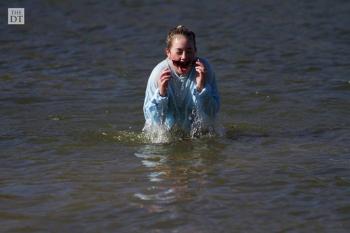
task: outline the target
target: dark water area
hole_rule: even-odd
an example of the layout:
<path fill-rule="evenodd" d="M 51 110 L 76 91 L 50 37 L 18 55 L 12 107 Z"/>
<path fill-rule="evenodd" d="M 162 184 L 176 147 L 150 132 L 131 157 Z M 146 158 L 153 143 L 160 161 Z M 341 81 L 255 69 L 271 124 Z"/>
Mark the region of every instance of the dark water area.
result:
<path fill-rule="evenodd" d="M 349 232 L 350 228 L 350 16 L 350 1 L 295 1 L 132 1 L 0 1 L 0 176 L 0 232 L 299 232 Z M 222 136 L 179 141 L 163 144 L 154 144 L 142 140 L 140 133 L 144 123 L 142 108 L 147 79 L 154 66 L 164 58 L 165 37 L 168 30 L 181 23 L 196 32 L 198 55 L 207 58 L 215 69 L 222 102 L 219 120 L 223 132 Z M 25 7 L 25 25 L 7 25 L 7 7 Z"/>

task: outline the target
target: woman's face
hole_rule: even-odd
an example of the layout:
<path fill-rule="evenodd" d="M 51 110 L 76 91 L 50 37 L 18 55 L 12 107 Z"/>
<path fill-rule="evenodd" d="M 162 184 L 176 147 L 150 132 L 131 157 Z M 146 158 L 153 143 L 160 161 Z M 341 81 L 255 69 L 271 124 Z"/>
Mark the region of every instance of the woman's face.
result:
<path fill-rule="evenodd" d="M 171 48 L 166 50 L 167 56 L 172 61 L 177 73 L 182 75 L 187 73 L 191 68 L 195 60 L 196 52 L 195 50 L 193 41 L 188 39 L 186 36 L 181 35 L 177 35 L 172 39 Z"/>

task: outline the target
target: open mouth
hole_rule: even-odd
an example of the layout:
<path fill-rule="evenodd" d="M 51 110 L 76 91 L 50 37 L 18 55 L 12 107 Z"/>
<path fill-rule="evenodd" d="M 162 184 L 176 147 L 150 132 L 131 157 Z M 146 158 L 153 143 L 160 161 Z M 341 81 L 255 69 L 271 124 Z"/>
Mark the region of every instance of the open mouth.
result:
<path fill-rule="evenodd" d="M 191 63 L 191 61 L 184 62 L 178 61 L 174 61 L 174 60 L 172 61 L 174 65 L 182 69 L 185 69 L 189 67 Z"/>

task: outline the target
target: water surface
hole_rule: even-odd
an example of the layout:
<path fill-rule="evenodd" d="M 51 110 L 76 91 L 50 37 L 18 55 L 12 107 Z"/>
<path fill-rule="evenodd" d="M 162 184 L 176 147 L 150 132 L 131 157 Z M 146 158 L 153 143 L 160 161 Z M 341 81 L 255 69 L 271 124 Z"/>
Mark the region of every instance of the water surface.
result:
<path fill-rule="evenodd" d="M 314 1 L 186 1 L 45 1 L 26 1 L 1 2 L 0 18 L 6 19 L 7 7 L 25 7 L 26 25 L 14 26 L 1 23 L 0 46 L 0 232 L 296 232 L 348 232 L 350 228 L 350 146 L 350 98 L 349 1 Z M 222 102 L 219 120 L 224 132 L 222 136 L 155 144 L 143 140 L 140 133 L 144 123 L 142 107 L 147 78 L 154 66 L 164 58 L 164 43 L 166 31 L 179 24 L 185 24 L 197 33 L 198 53 L 209 60 L 216 71 Z"/>

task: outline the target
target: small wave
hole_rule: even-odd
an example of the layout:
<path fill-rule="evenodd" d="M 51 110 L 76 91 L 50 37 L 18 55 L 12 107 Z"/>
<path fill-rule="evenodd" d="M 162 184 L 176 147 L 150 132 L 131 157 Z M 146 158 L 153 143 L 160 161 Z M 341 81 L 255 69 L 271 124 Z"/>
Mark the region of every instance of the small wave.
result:
<path fill-rule="evenodd" d="M 129 144 L 142 144 L 147 143 L 149 142 L 145 136 L 146 135 L 142 132 L 124 131 L 120 131 L 108 132 L 102 131 L 104 132 L 99 133 L 99 136 L 105 141 L 119 142 Z"/>
<path fill-rule="evenodd" d="M 243 137 L 267 137 L 270 135 L 269 134 L 266 128 L 261 127 L 254 125 L 243 123 L 239 123 L 235 124 L 231 124 L 231 125 L 227 127 L 225 134 L 227 138 L 232 139 L 237 139 Z"/>

